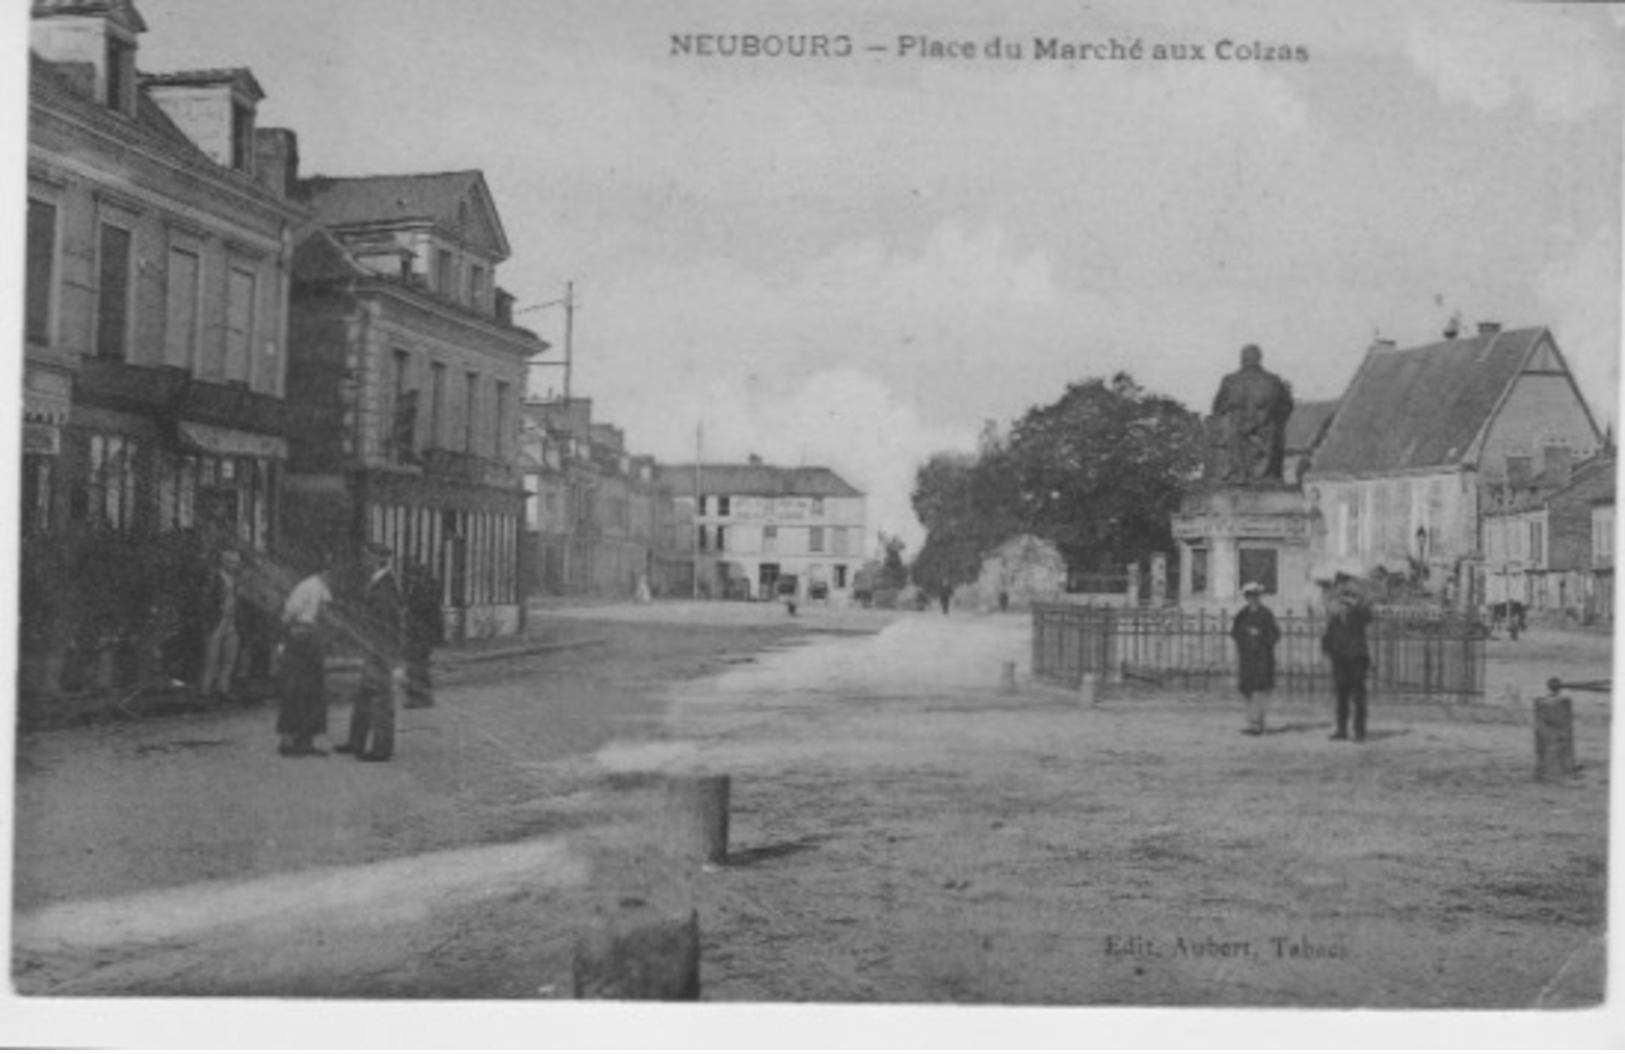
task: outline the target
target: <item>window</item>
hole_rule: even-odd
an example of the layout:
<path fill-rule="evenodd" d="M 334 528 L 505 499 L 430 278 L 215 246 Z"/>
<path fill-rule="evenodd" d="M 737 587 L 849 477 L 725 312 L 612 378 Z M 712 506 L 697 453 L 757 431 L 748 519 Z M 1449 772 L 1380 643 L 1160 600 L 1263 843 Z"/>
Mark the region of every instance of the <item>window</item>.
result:
<path fill-rule="evenodd" d="M 410 355 L 406 350 L 396 349 L 393 353 L 393 389 L 390 445 L 393 456 L 399 460 L 411 460 L 416 452 L 417 391 L 410 384 Z"/>
<path fill-rule="evenodd" d="M 1530 536 L 1529 563 L 1534 567 L 1545 567 L 1544 530 L 1544 524 L 1537 521 L 1531 521 L 1529 525 L 1530 529 Z"/>
<path fill-rule="evenodd" d="M 847 551 L 847 527 L 833 527 L 831 531 L 831 552 L 838 555 L 844 555 Z"/>
<path fill-rule="evenodd" d="M 439 447 L 442 442 L 443 419 L 444 413 L 446 365 L 435 361 L 431 366 L 431 394 L 430 417 L 428 429 L 428 446 Z"/>
<path fill-rule="evenodd" d="M 48 455 L 25 454 L 21 491 L 23 518 L 23 533 L 31 535 L 47 532 L 51 527 L 51 512 L 53 488 L 52 470 L 56 457 Z"/>
<path fill-rule="evenodd" d="M 729 496 L 724 495 L 717 497 L 717 514 L 724 517 L 731 515 L 731 500 Z"/>
<path fill-rule="evenodd" d="M 775 525 L 768 525 L 763 528 L 763 551 L 766 553 L 776 553 L 778 540 L 778 527 Z"/>
<path fill-rule="evenodd" d="M 495 412 L 493 416 L 494 432 L 492 447 L 493 456 L 498 459 L 505 457 L 506 452 L 507 410 L 509 385 L 505 382 L 499 381 L 495 383 Z"/>
<path fill-rule="evenodd" d="M 93 434 L 89 437 L 89 466 L 83 494 L 76 510 L 77 516 L 93 524 L 117 531 L 128 531 L 134 526 L 136 489 L 135 469 L 138 450 L 137 445 L 121 436 Z"/>
<path fill-rule="evenodd" d="M 698 526 L 697 533 L 697 544 L 699 551 L 707 551 L 709 548 L 709 527 L 703 524 Z"/>
<path fill-rule="evenodd" d="M 819 553 L 824 551 L 824 528 L 820 527 L 813 527 L 809 529 L 809 551 L 815 553 Z"/>
<path fill-rule="evenodd" d="M 51 322 L 56 254 L 57 209 L 53 204 L 30 198 L 28 202 L 26 298 L 25 332 L 27 340 L 39 343 L 49 343 L 51 338 Z"/>
<path fill-rule="evenodd" d="M 436 290 L 443 295 L 450 297 L 455 289 L 453 254 L 448 250 L 442 249 L 437 252 Z"/>
<path fill-rule="evenodd" d="M 463 447 L 464 451 L 471 454 L 475 452 L 476 425 L 478 402 L 478 374 L 470 372 L 465 374 L 465 406 Z"/>
<path fill-rule="evenodd" d="M 847 587 L 847 566 L 843 564 L 836 564 L 833 569 L 834 575 L 834 588 L 839 589 L 843 589 Z"/>
<path fill-rule="evenodd" d="M 719 525 L 716 529 L 716 548 L 718 552 L 726 551 L 726 547 L 727 527 Z"/>
<path fill-rule="evenodd" d="M 232 107 L 232 167 L 238 171 L 251 172 L 253 168 L 254 116 L 252 108 L 235 102 Z"/>
<path fill-rule="evenodd" d="M 125 357 L 128 338 L 130 275 L 132 237 L 129 230 L 104 222 L 100 227 L 98 274 L 96 354 L 100 357 L 121 359 Z"/>
<path fill-rule="evenodd" d="M 110 109 L 127 114 L 131 112 L 131 93 L 134 77 L 134 48 L 131 43 L 109 35 L 106 45 L 105 97 L 103 101 Z"/>
<path fill-rule="evenodd" d="M 227 382 L 238 381 L 247 382 L 250 374 L 250 359 L 255 319 L 254 304 L 257 280 L 254 272 L 238 266 L 232 266 L 228 278 L 224 377 Z"/>
<path fill-rule="evenodd" d="M 811 499 L 811 515 L 814 517 L 821 517 L 825 516 L 824 501 L 823 497 L 815 497 Z"/>
<path fill-rule="evenodd" d="M 190 367 L 193 362 L 198 330 L 200 259 L 197 253 L 187 248 L 171 246 L 167 274 L 167 296 L 164 363 L 171 366 Z"/>
<path fill-rule="evenodd" d="M 1192 595 L 1200 596 L 1206 594 L 1208 590 L 1209 560 L 1209 550 L 1202 548 L 1195 548 L 1191 551 L 1191 589 Z"/>
<path fill-rule="evenodd" d="M 470 264 L 468 275 L 467 303 L 472 307 L 479 308 L 483 303 L 483 293 L 485 282 L 485 267 Z"/>

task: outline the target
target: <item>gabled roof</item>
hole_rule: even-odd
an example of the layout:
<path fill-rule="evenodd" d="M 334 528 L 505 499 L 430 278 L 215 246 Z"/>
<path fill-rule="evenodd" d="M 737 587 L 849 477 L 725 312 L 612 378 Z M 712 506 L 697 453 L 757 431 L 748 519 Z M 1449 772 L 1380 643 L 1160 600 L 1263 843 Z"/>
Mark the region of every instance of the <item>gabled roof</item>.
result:
<path fill-rule="evenodd" d="M 702 465 L 698 472 L 698 484 L 702 494 L 762 496 L 863 497 L 863 493 L 846 482 L 830 469 L 822 467 L 782 467 L 756 464 Z M 695 493 L 696 471 L 694 464 L 682 465 L 663 465 L 658 468 L 657 480 L 660 485 L 675 494 L 690 495 Z"/>
<path fill-rule="evenodd" d="M 229 67 L 158 73 L 140 73 L 138 82 L 143 86 L 193 86 L 198 87 L 227 84 L 256 102 L 265 98 L 265 93 L 257 80 L 247 67 Z"/>
<path fill-rule="evenodd" d="M 1509 331 L 1497 331 L 1405 350 L 1381 346 L 1371 348 L 1347 390 L 1315 456 L 1311 475 L 1394 473 L 1434 467 L 1457 467 L 1474 456 L 1476 443 L 1533 350 L 1549 335 L 1543 326 Z"/>
<path fill-rule="evenodd" d="M 1297 402 L 1286 425 L 1285 449 L 1289 451 L 1307 451 L 1312 449 L 1321 438 L 1325 428 L 1339 405 L 1340 399 Z"/>
<path fill-rule="evenodd" d="M 502 260 L 510 255 L 509 246 L 483 175 L 478 169 L 438 173 L 352 177 L 316 176 L 301 180 L 299 193 L 322 223 L 335 228 L 428 223 L 453 232 L 465 231 L 465 205 L 468 210 L 467 223 L 485 222 L 492 254 Z"/>
<path fill-rule="evenodd" d="M 112 118 L 94 98 L 93 71 L 89 64 L 54 62 L 30 51 L 31 98 L 45 98 L 51 93 L 71 98 L 88 112 L 110 122 Z M 169 149 L 182 151 L 192 158 L 212 169 L 220 167 L 171 119 L 157 103 L 142 91 L 136 91 L 135 127 L 143 133 L 162 141 Z M 120 127 L 130 127 L 121 121 Z"/>

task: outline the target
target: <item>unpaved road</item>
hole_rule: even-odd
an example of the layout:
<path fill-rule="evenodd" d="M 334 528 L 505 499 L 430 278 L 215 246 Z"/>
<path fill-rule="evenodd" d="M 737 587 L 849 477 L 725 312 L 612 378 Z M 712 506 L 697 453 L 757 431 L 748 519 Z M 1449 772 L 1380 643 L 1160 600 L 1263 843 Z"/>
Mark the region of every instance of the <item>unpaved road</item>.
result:
<path fill-rule="evenodd" d="M 1608 759 L 1607 699 L 1577 698 L 1581 779 L 1557 785 L 1533 782 L 1531 734 L 1520 711 L 1375 708 L 1369 744 L 1331 743 L 1325 702 L 1283 704 L 1266 738 L 1242 738 L 1236 700 L 1108 695 L 1092 709 L 1053 689 L 1000 690 L 1001 662 L 1027 663 L 1023 618 L 905 615 L 876 636 L 881 619 L 824 612 L 794 628 L 806 638 L 785 648 L 784 623 L 747 606 L 592 610 L 581 631 L 607 640 L 604 653 L 513 667 L 446 692 L 444 708 L 410 714 L 399 761 L 389 766 L 276 759 L 262 727 L 163 735 L 148 728 L 53 733 L 21 742 L 16 985 L 30 993 L 306 994 L 529 998 L 568 994 L 570 941 L 583 928 L 699 907 L 706 1000 L 1114 1005 L 1500 1007 L 1590 1005 L 1602 994 Z M 705 873 L 676 868 L 652 849 L 659 773 L 726 772 L 734 779 L 730 867 Z M 1539 685 L 1552 662 L 1607 671 L 1607 641 L 1557 636 L 1492 647 L 1495 677 Z M 166 806 L 207 824 L 156 823 Z"/>

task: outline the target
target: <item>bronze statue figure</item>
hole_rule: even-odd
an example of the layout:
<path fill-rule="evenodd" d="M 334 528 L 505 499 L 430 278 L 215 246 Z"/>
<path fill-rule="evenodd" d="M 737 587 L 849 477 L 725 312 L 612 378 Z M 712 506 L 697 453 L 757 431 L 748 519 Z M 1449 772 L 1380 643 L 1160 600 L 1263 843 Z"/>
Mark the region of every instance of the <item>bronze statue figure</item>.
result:
<path fill-rule="evenodd" d="M 1294 406 L 1289 383 L 1262 368 L 1262 353 L 1258 346 L 1249 344 L 1241 350 L 1241 369 L 1224 377 L 1212 407 L 1218 434 L 1214 438 L 1224 453 L 1215 475 L 1224 483 L 1241 485 L 1282 480 L 1286 425 Z"/>

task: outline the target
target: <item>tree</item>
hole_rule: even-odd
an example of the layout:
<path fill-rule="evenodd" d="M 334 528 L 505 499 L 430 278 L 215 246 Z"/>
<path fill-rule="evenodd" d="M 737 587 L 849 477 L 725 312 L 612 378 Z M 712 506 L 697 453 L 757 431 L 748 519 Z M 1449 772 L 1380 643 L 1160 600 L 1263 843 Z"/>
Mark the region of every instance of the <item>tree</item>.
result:
<path fill-rule="evenodd" d="M 976 580 L 985 554 L 1022 529 L 1020 496 L 1009 470 L 1007 444 L 990 421 L 984 427 L 977 454 L 937 453 L 918 468 L 911 500 L 918 518 L 927 530 L 927 539 L 909 569 L 915 585 L 934 590 L 945 581 L 957 585 Z"/>
<path fill-rule="evenodd" d="M 1072 384 L 1056 404 L 1030 409 L 1011 429 L 1007 468 L 1020 490 L 1021 517 L 1033 533 L 1056 542 L 1073 570 L 1115 571 L 1128 561 L 1173 548 L 1170 519 L 1201 470 L 1204 436 L 1200 416 L 1171 398 L 1148 392 L 1122 371 L 1107 381 L 1095 378 Z"/>

